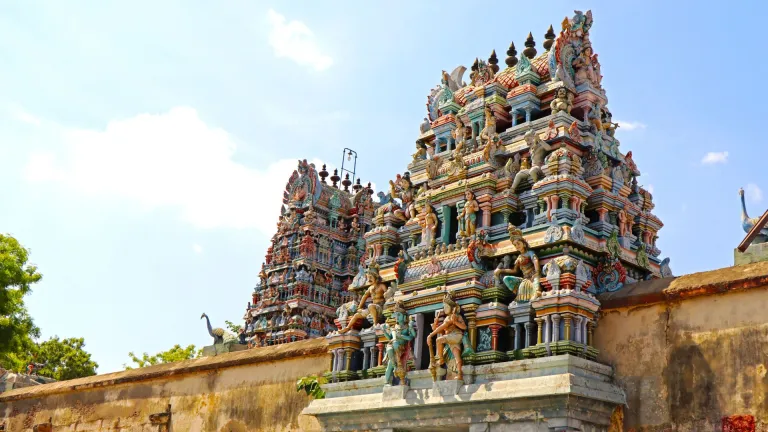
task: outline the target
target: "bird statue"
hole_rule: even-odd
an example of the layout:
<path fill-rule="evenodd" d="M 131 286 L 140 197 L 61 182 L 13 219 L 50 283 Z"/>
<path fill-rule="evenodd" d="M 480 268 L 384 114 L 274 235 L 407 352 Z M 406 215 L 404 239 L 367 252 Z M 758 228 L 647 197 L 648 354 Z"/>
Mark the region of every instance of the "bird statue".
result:
<path fill-rule="evenodd" d="M 745 203 L 744 192 L 743 188 L 739 188 L 739 193 L 741 201 L 742 210 L 741 219 L 742 223 L 742 227 L 747 234 L 758 222 L 759 218 L 749 218 L 746 208 Z M 760 236 L 764 238 L 764 239 L 768 239 L 768 225 L 760 231 Z"/>
<path fill-rule="evenodd" d="M 222 328 L 212 328 L 210 321 L 206 313 L 201 314 L 201 319 L 206 318 L 207 326 L 209 334 L 214 340 L 214 345 L 223 344 L 231 345 L 238 342 L 238 338 L 233 334 L 227 331 Z"/>

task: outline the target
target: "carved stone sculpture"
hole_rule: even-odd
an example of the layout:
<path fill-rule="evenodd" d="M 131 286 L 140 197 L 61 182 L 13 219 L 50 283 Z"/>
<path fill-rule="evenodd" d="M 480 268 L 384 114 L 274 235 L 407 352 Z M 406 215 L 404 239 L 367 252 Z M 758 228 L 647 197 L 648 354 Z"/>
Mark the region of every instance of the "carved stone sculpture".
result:
<path fill-rule="evenodd" d="M 436 317 L 432 332 L 427 337 L 427 343 L 429 348 L 431 361 L 429 369 L 435 381 L 437 377 L 437 368 L 445 362 L 447 354 L 454 362 L 456 373 L 456 380 L 463 380 L 462 346 L 467 326 L 463 318 L 460 313 L 461 309 L 453 297 L 452 291 L 444 295 L 443 304 L 443 314 L 444 318 L 441 324 L 437 325 L 438 317 Z"/>
<path fill-rule="evenodd" d="M 517 302 L 532 301 L 540 295 L 540 277 L 541 271 L 538 258 L 535 253 L 531 250 L 521 231 L 510 223 L 509 228 L 510 240 L 520 254 L 515 261 L 512 269 L 498 269 L 493 272 L 498 283 L 499 279 L 513 294 Z M 522 277 L 512 276 L 519 273 L 523 274 Z"/>
<path fill-rule="evenodd" d="M 465 193 L 466 202 L 457 217 L 459 224 L 459 234 L 462 236 L 470 237 L 474 235 L 476 231 L 476 223 L 477 213 L 479 209 L 479 206 L 472 192 L 468 190 Z"/>
<path fill-rule="evenodd" d="M 543 172 L 541 168 L 544 162 L 547 152 L 552 150 L 552 147 L 544 141 L 531 129 L 525 135 L 525 141 L 529 148 L 531 162 L 531 166 L 525 169 L 521 169 L 515 176 L 511 189 L 515 193 L 522 181 L 529 179 L 534 183 L 543 177 Z"/>
<path fill-rule="evenodd" d="M 402 301 L 398 301 L 394 307 L 393 314 L 395 320 L 395 324 L 392 328 L 385 324 L 382 325 L 382 332 L 387 341 L 386 349 L 384 360 L 387 365 L 385 372 L 385 379 L 388 384 L 392 384 L 393 374 L 399 378 L 399 384 L 404 386 L 407 369 L 407 363 L 409 358 L 413 357 L 412 348 L 412 342 L 417 334 L 413 324 L 408 318 L 407 312 Z"/>
<path fill-rule="evenodd" d="M 552 115 L 562 111 L 569 114 L 573 107 L 573 98 L 572 94 L 562 87 L 557 90 L 555 97 L 550 104 Z"/>
<path fill-rule="evenodd" d="M 383 315 L 383 307 L 386 300 L 385 295 L 387 291 L 387 286 L 382 282 L 377 264 L 374 263 L 369 266 L 367 273 L 367 283 L 369 287 L 360 300 L 355 313 L 349 320 L 346 326 L 339 331 L 339 333 L 345 333 L 352 329 L 354 325 L 370 316 L 372 318 L 373 324 L 377 324 Z M 366 309 L 365 304 L 370 297 L 371 302 Z"/>

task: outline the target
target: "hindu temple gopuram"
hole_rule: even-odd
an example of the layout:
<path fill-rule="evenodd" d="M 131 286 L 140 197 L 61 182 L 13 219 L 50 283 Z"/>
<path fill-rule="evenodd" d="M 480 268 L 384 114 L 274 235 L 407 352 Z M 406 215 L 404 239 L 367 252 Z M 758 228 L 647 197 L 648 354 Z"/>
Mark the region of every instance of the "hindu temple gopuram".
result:
<path fill-rule="evenodd" d="M 371 189 L 334 174 L 327 184 L 328 172 L 302 160 L 287 184 L 280 219 L 246 317 L 246 333 L 254 347 L 325 336 L 329 349 L 327 398 L 314 401 L 306 411 L 339 430 L 365 430 L 382 421 L 389 408 L 404 408 L 419 399 L 421 406 L 405 416 L 399 427 L 409 427 L 413 417 L 439 426 L 446 398 L 465 398 L 504 405 L 518 376 L 542 376 L 542 389 L 566 430 L 575 410 L 584 412 L 584 423 L 604 424 L 615 406 L 623 403 L 623 393 L 610 383 L 610 368 L 594 362 L 598 352 L 591 343 L 601 307 L 595 295 L 618 290 L 634 282 L 671 275 L 666 260 L 660 261 L 656 240 L 662 223 L 653 213 L 652 195 L 638 184 L 639 171 L 630 152 L 622 153 L 601 79 L 601 67 L 590 41 L 591 13 L 576 12 L 556 35 L 550 26 L 540 54 L 530 33 L 519 56 L 513 43 L 508 50 L 503 70 L 494 50 L 487 60 L 475 59 L 465 83 L 463 65 L 441 75 L 440 84 L 430 91 L 411 162 L 373 202 Z M 471 418 L 488 407 L 471 405 L 452 408 Z"/>

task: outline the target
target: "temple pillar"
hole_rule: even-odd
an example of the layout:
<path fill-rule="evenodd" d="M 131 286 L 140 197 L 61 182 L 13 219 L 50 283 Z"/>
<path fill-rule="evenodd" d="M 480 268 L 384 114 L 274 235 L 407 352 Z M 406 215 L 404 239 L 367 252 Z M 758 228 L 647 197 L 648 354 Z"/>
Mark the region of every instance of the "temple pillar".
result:
<path fill-rule="evenodd" d="M 467 319 L 468 323 L 468 327 L 470 343 L 473 350 L 476 350 L 477 344 L 477 336 L 476 313 L 477 305 L 466 305 L 464 314 Z"/>
<path fill-rule="evenodd" d="M 561 317 L 559 314 L 552 314 L 552 338 L 551 342 L 555 343 L 555 342 L 559 341 L 559 325 Z"/>
<path fill-rule="evenodd" d="M 512 125 L 513 127 L 517 125 L 518 124 L 517 119 L 517 110 L 513 109 L 510 113 L 512 120 Z"/>
<path fill-rule="evenodd" d="M 492 207 L 491 203 L 492 195 L 487 194 L 480 196 L 476 198 L 479 204 L 479 208 L 482 212 L 482 224 L 481 226 L 486 228 L 491 226 L 491 211 Z"/>
<path fill-rule="evenodd" d="M 334 351 L 329 351 L 329 355 L 330 363 L 329 371 L 334 371 L 334 367 L 335 357 Z"/>
<path fill-rule="evenodd" d="M 588 334 L 587 341 L 588 346 L 592 346 L 593 342 L 593 332 L 596 325 L 595 321 L 591 321 L 587 323 L 587 330 Z"/>
<path fill-rule="evenodd" d="M 571 326 L 572 318 L 570 313 L 566 314 L 563 314 L 565 325 L 564 323 L 564 327 L 565 333 L 564 340 L 571 340 Z"/>
<path fill-rule="evenodd" d="M 531 121 L 531 116 L 532 110 L 530 109 L 526 109 L 525 112 L 525 122 L 528 123 Z"/>
<path fill-rule="evenodd" d="M 545 320 L 541 318 L 536 318 L 535 321 L 537 325 L 538 328 L 537 333 L 537 344 L 541 344 L 543 341 L 542 336 L 543 336 L 542 332 L 543 332 L 544 327 L 542 324 Z"/>
<path fill-rule="evenodd" d="M 530 345 L 530 339 L 532 322 L 526 322 L 525 324 L 524 322 L 525 331 L 525 335 L 524 348 L 528 348 Z"/>
<path fill-rule="evenodd" d="M 416 370 L 420 369 L 421 362 L 423 358 L 424 352 L 424 345 L 423 340 L 424 330 L 425 324 L 424 326 L 425 317 L 423 313 L 416 314 L 416 326 L 417 336 L 415 341 L 414 348 L 415 363 L 414 365 Z"/>
<path fill-rule="evenodd" d="M 377 366 L 382 364 L 383 358 L 384 344 L 381 342 L 380 342 L 376 345 L 377 347 L 378 358 L 377 361 Z"/>
<path fill-rule="evenodd" d="M 370 350 L 370 364 L 369 368 L 372 368 L 378 366 L 377 359 L 377 349 L 376 345 L 374 345 L 369 348 Z"/>
<path fill-rule="evenodd" d="M 491 348 L 494 351 L 498 351 L 498 335 L 499 331 L 501 328 L 501 326 L 497 324 L 494 324 L 489 326 L 491 330 L 492 335 Z"/>
<path fill-rule="evenodd" d="M 350 348 L 346 348 L 345 357 L 345 369 L 343 369 L 348 371 L 351 370 L 351 362 L 354 349 Z"/>
<path fill-rule="evenodd" d="M 606 217 L 608 213 L 608 210 L 604 208 L 598 208 L 597 210 L 599 217 L 599 221 L 604 222 L 606 222 Z"/>
<path fill-rule="evenodd" d="M 370 348 L 371 347 L 363 347 L 362 351 L 363 353 L 363 364 L 361 370 L 367 370 L 369 367 L 368 362 L 369 364 Z"/>
<path fill-rule="evenodd" d="M 442 222 L 442 226 L 441 239 L 442 243 L 447 245 L 452 243 L 452 239 L 450 237 L 450 233 L 452 228 L 452 224 L 455 223 L 454 218 L 452 214 L 451 207 L 447 205 L 441 205 Z"/>
<path fill-rule="evenodd" d="M 541 344 L 542 340 L 545 342 L 549 342 L 551 339 L 551 333 L 550 316 L 546 315 L 539 319 L 542 320 L 541 326 L 543 326 L 543 338 L 540 338 L 540 342 Z"/>

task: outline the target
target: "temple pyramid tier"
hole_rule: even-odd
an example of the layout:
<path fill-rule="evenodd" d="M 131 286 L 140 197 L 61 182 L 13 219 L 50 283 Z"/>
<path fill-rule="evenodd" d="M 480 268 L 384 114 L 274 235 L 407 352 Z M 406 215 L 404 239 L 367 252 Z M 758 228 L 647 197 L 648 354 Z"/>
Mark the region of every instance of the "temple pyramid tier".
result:
<path fill-rule="evenodd" d="M 597 353 L 591 345 L 600 305 L 595 296 L 641 280 L 670 276 L 668 259 L 660 260 L 656 243 L 662 223 L 653 213 L 652 195 L 637 182 L 641 173 L 630 152 L 622 153 L 602 81 L 601 66 L 590 42 L 591 12 L 578 12 L 563 21 L 559 35 L 549 28 L 540 54 L 530 33 L 519 56 L 512 43 L 502 71 L 495 50 L 487 60 L 474 59 L 466 82 L 464 65 L 441 74 L 440 84 L 427 95 L 427 116 L 421 125 L 411 163 L 389 183 L 389 191 L 378 193 L 378 206 L 368 221 L 373 227 L 364 233 L 366 265 L 348 288 L 361 296 L 339 307 L 338 331 L 326 336 L 331 354 L 329 378 L 344 380 L 383 375 L 392 384 L 407 370 L 429 370 L 434 379 L 467 379 L 462 367 L 524 358 L 569 354 L 595 359 Z"/>
<path fill-rule="evenodd" d="M 339 305 L 354 299 L 354 292 L 347 290 L 361 265 L 365 243 L 362 236 L 372 225 L 372 218 L 376 207 L 371 199 L 372 189 L 361 185 L 359 178 L 354 185 L 347 174 L 343 181 L 336 170 L 330 178 L 332 184 L 327 184 L 328 173 L 325 166 L 318 172 L 313 164 L 302 160 L 287 183 L 276 233 L 272 238 L 245 316 L 245 336 L 250 347 L 273 345 L 322 336 L 338 328 L 334 323 Z"/>

